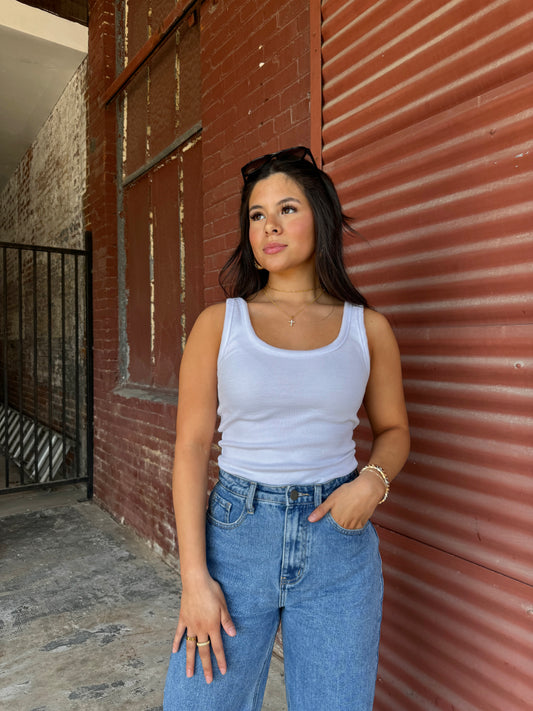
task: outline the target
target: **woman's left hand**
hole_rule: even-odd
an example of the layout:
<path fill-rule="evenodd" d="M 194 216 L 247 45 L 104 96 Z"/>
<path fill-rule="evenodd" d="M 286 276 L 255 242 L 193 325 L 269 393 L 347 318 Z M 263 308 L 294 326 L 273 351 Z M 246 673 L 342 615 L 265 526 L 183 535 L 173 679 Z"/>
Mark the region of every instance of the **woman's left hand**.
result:
<path fill-rule="evenodd" d="M 363 528 L 373 513 L 384 494 L 384 486 L 372 472 L 365 472 L 354 480 L 339 487 L 316 508 L 307 519 L 312 523 L 320 520 L 329 512 L 333 518 L 342 528 L 354 530 Z"/>

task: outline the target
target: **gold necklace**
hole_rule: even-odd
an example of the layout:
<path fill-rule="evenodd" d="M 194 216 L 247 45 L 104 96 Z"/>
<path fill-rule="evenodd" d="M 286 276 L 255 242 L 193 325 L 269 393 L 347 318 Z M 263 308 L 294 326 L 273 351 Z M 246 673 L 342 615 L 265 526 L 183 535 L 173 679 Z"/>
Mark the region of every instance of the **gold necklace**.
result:
<path fill-rule="evenodd" d="M 296 290 L 284 290 L 273 288 L 275 287 L 268 286 L 269 291 L 274 291 L 282 293 L 301 293 L 315 291 L 316 287 L 314 287 L 310 289 Z"/>
<path fill-rule="evenodd" d="M 289 317 L 289 326 L 291 327 L 296 323 L 295 319 L 299 314 L 303 312 L 305 308 L 314 303 L 318 300 L 323 293 L 322 289 L 319 290 L 319 292 L 312 301 L 304 304 L 296 313 L 291 316 L 285 312 L 285 311 L 269 294 L 270 287 L 264 287 L 265 294 L 271 303 L 279 309 L 284 315 Z"/>

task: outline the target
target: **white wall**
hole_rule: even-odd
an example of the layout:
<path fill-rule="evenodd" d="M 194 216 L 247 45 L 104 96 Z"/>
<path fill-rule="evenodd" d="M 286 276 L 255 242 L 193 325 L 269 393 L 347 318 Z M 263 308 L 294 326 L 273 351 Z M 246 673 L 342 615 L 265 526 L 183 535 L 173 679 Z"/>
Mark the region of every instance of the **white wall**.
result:
<path fill-rule="evenodd" d="M 26 153 L 0 195 L 0 241 L 75 248 L 82 248 L 84 232 L 83 217 L 83 199 L 86 187 L 86 89 L 87 61 L 84 60 L 72 78 L 31 146 Z"/>

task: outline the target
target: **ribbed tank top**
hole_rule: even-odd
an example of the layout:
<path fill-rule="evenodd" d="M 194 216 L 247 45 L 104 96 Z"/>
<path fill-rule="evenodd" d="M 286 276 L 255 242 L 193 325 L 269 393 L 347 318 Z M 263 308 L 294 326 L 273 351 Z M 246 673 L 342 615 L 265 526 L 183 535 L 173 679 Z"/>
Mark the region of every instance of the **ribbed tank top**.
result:
<path fill-rule="evenodd" d="M 252 326 L 246 301 L 240 298 L 227 299 L 224 325 L 218 359 L 218 389 L 221 441 L 220 468 L 230 473 L 265 484 L 276 485 L 320 483 L 350 473 L 357 465 L 353 432 L 359 422 L 357 414 L 363 400 L 370 369 L 370 360 L 362 307 L 345 303 L 340 331 L 334 341 L 324 347 L 308 350 L 290 350 L 275 347 L 259 339 Z"/>

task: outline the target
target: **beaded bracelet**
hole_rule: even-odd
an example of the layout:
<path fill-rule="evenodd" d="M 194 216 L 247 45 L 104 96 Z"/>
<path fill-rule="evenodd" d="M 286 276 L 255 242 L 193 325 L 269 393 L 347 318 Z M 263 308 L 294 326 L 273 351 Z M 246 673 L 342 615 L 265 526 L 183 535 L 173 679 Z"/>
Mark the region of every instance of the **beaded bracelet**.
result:
<path fill-rule="evenodd" d="M 369 463 L 362 468 L 360 473 L 364 472 L 365 470 L 369 470 L 374 472 L 381 480 L 385 486 L 385 493 L 382 499 L 377 504 L 381 504 L 387 500 L 390 490 L 390 482 L 383 468 L 375 464 Z"/>

